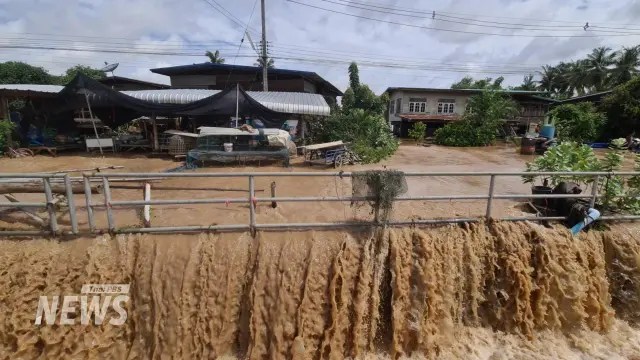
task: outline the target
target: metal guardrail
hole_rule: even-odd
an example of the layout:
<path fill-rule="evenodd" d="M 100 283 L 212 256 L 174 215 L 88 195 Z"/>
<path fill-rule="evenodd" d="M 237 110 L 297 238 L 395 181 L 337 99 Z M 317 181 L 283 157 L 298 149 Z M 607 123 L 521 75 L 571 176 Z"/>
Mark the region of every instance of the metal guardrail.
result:
<path fill-rule="evenodd" d="M 350 222 L 305 223 L 269 223 L 261 224 L 256 222 L 256 204 L 260 202 L 345 202 L 369 200 L 370 197 L 309 196 L 289 197 L 255 197 L 255 179 L 262 177 L 276 178 L 289 177 L 326 177 L 351 178 L 352 172 L 270 172 L 202 173 L 98 173 L 83 175 L 85 200 L 89 229 L 91 233 L 98 231 L 93 213 L 96 208 L 106 209 L 108 229 L 110 233 L 165 233 L 219 231 L 250 231 L 253 235 L 257 230 L 356 227 L 378 226 L 375 222 L 354 221 Z M 601 176 L 640 176 L 640 172 L 404 172 L 405 177 L 489 177 L 488 193 L 480 195 L 439 195 L 398 197 L 394 201 L 486 200 L 486 210 L 483 217 L 432 219 L 385 222 L 391 226 L 475 222 L 491 218 L 502 221 L 541 221 L 564 220 L 564 217 L 523 216 L 519 217 L 493 217 L 493 200 L 499 200 L 577 198 L 589 199 L 592 208 L 599 197 L 597 186 L 593 186 L 590 194 L 496 194 L 495 184 L 498 177 L 522 176 L 592 176 L 596 184 Z M 127 179 L 164 178 L 246 178 L 248 182 L 248 196 L 241 198 L 172 199 L 166 200 L 112 200 L 109 178 Z M 114 209 L 123 206 L 143 207 L 149 205 L 223 204 L 236 203 L 249 205 L 249 223 L 205 226 L 198 225 L 188 226 L 135 227 L 117 228 Z M 59 231 L 51 186 L 52 180 L 61 180 L 64 184 L 71 224 L 71 234 L 80 234 L 70 178 L 68 174 L 0 174 L 0 179 L 42 179 L 45 203 L 27 202 L 23 203 L 1 202 L 0 209 L 9 207 L 34 208 L 46 208 L 49 215 L 49 229 L 45 231 L 39 230 L 0 230 L 0 236 L 20 236 L 59 235 Z M 102 182 L 104 203 L 100 204 L 92 204 L 91 191 L 91 180 Z M 624 220 L 638 220 L 640 216 L 630 215 L 601 216 L 601 221 Z"/>

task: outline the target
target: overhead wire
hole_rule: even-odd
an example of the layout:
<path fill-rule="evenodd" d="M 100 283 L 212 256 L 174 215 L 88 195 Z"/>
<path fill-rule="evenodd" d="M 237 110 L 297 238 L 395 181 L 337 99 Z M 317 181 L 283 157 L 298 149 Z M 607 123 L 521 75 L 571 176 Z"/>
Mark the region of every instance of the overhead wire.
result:
<path fill-rule="evenodd" d="M 249 27 L 249 24 L 245 24 L 239 19 L 220 4 L 215 0 L 201 0 L 206 3 L 221 14 L 231 21 L 237 25 L 242 29 L 250 29 L 252 33 L 257 33 L 255 29 Z M 213 4 L 208 1 L 213 1 Z"/>
<path fill-rule="evenodd" d="M 322 7 L 294 0 L 286 0 L 289 2 L 325 11 L 352 17 L 389 24 L 421 29 L 473 35 L 484 35 L 493 36 L 516 37 L 539 38 L 592 38 L 606 36 L 613 37 L 639 35 L 639 33 L 624 33 L 620 34 L 616 33 L 610 33 L 599 35 L 562 35 L 540 34 L 524 34 L 502 33 L 492 33 L 471 31 L 451 29 L 440 28 L 429 26 L 404 23 L 396 21 L 388 20 L 360 15 L 350 13 Z"/>
<path fill-rule="evenodd" d="M 435 10 L 429 10 L 411 9 L 394 7 L 379 5 L 369 2 L 365 3 L 351 0 L 336 0 L 341 2 L 339 3 L 332 1 L 320 0 L 322 1 L 349 6 L 356 4 L 369 7 L 412 14 L 418 13 L 426 15 L 419 18 L 429 17 L 430 18 L 442 21 L 448 21 L 441 18 L 449 18 L 476 22 L 485 24 L 504 25 L 523 27 L 531 27 L 540 28 L 536 30 L 546 30 L 567 28 L 577 30 L 582 30 L 586 22 L 575 22 L 574 25 L 551 25 L 529 24 L 506 22 L 502 22 L 482 20 L 467 17 L 457 16 L 453 16 L 457 14 Z M 640 28 L 612 27 L 600 26 L 593 22 L 591 22 L 589 28 L 596 28 L 622 30 L 640 31 Z M 478 26 L 485 26 L 485 25 L 462 23 L 464 24 Z M 528 19 L 522 19 L 524 20 L 531 21 Z M 492 26 L 486 25 L 488 27 Z"/>
<path fill-rule="evenodd" d="M 441 16 L 448 14 L 451 15 L 473 16 L 477 18 L 503 19 L 527 21 L 534 21 L 552 23 L 571 24 L 583 26 L 586 21 L 564 20 L 532 18 L 530 17 L 515 17 L 479 14 L 475 13 L 464 13 L 438 10 L 436 9 L 425 9 L 389 7 L 388 4 L 382 4 L 368 1 L 364 3 L 356 1 L 346 0 L 340 0 L 343 1 L 348 1 L 352 3 L 367 5 L 385 9 L 398 9 L 407 12 L 416 12 L 430 15 L 434 12 Z M 639 24 L 628 24 L 594 21 L 593 21 L 589 23 L 606 25 L 629 26 L 636 26 Z M 466 17 L 463 19 L 468 19 L 476 21 L 482 21 L 475 19 Z"/>

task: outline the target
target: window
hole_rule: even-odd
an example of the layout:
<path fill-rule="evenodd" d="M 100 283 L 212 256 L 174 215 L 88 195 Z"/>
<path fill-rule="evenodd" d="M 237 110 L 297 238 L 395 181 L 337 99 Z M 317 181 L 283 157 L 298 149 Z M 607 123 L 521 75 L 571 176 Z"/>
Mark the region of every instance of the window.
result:
<path fill-rule="evenodd" d="M 425 98 L 410 98 L 409 108 L 409 112 L 422 113 L 426 112 L 426 103 L 427 99 Z"/>
<path fill-rule="evenodd" d="M 397 113 L 401 112 L 401 107 L 402 103 L 400 98 L 396 100 L 395 114 L 399 114 Z"/>
<path fill-rule="evenodd" d="M 440 99 L 438 100 L 438 104 L 437 113 L 440 114 L 453 114 L 455 110 L 455 99 Z"/>
<path fill-rule="evenodd" d="M 395 101 L 393 100 L 391 100 L 389 104 L 389 114 L 395 114 Z"/>

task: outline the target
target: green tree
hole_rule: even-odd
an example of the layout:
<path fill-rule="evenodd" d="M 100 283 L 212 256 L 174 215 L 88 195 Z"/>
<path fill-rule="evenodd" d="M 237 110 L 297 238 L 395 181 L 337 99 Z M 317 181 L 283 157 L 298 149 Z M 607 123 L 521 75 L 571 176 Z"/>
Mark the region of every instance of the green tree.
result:
<path fill-rule="evenodd" d="M 517 104 L 509 97 L 497 91 L 486 90 L 477 95 L 472 96 L 469 101 L 467 110 L 460 121 L 453 122 L 435 131 L 435 143 L 448 146 L 483 146 L 488 145 L 494 142 L 500 129 L 503 124 L 503 120 L 507 119 L 517 114 L 518 110 Z"/>
<path fill-rule="evenodd" d="M 514 90 L 518 90 L 533 91 L 537 90 L 537 87 L 532 74 L 530 74 L 524 76 L 522 84 L 514 88 Z"/>
<path fill-rule="evenodd" d="M 599 136 L 601 130 L 606 120 L 606 116 L 602 113 L 590 102 L 574 104 L 566 104 L 558 106 L 549 112 L 549 116 L 554 122 L 559 132 L 562 136 L 563 140 L 568 140 L 580 143 L 595 141 Z"/>
<path fill-rule="evenodd" d="M 634 46 L 636 47 L 624 48 L 619 52 L 617 57 L 616 57 L 614 66 L 611 72 L 612 83 L 615 85 L 619 85 L 631 80 L 634 76 L 638 74 L 640 66 L 640 46 Z"/>
<path fill-rule="evenodd" d="M 345 91 L 342 101 L 342 106 L 333 108 L 331 114 L 326 120 L 310 124 L 313 140 L 319 142 L 340 140 L 351 143 L 352 149 L 362 158 L 364 162 L 375 163 L 393 154 L 398 149 L 398 143 L 391 132 L 388 124 L 384 117 L 384 114 L 388 100 L 387 96 L 376 96 L 367 85 L 360 83 L 357 65 L 353 62 L 349 67 L 349 79 L 350 87 Z"/>
<path fill-rule="evenodd" d="M 5 84 L 54 84 L 54 77 L 48 73 L 43 67 L 37 67 L 21 62 L 10 61 L 8 62 L 0 63 L 0 83 Z"/>
<path fill-rule="evenodd" d="M 588 55 L 586 61 L 586 67 L 589 74 L 589 82 L 595 91 L 603 91 L 609 87 L 610 79 L 610 67 L 614 64 L 617 53 L 613 52 L 611 48 L 602 46 L 602 47 L 594 48 L 591 54 Z"/>
<path fill-rule="evenodd" d="M 608 138 L 627 137 L 628 135 L 638 131 L 640 124 L 640 76 L 636 76 L 631 80 L 623 84 L 616 87 L 610 95 L 604 98 L 601 107 L 606 113 L 607 117 L 607 125 L 603 134 Z"/>
<path fill-rule="evenodd" d="M 569 63 L 569 67 L 567 72 L 563 74 L 567 81 L 569 86 L 568 91 L 570 96 L 576 93 L 580 96 L 584 95 L 588 92 L 592 85 L 589 78 L 588 66 L 586 60 L 580 60 L 575 62 Z"/>
<path fill-rule="evenodd" d="M 415 122 L 413 128 L 409 130 L 409 137 L 413 139 L 418 143 L 422 142 L 424 140 L 427 128 L 425 123 L 421 122 Z"/>
<path fill-rule="evenodd" d="M 105 78 L 105 73 L 99 69 L 95 69 L 91 67 L 82 65 L 77 65 L 67 69 L 64 75 L 56 77 L 56 83 L 61 85 L 65 85 L 69 83 L 79 72 L 93 79 L 97 80 Z"/>
<path fill-rule="evenodd" d="M 206 51 L 205 56 L 207 56 L 208 57 L 210 62 L 216 64 L 223 64 L 225 63 L 225 59 L 223 57 L 222 59 L 218 50 L 216 50 L 214 54 L 210 51 Z"/>
<path fill-rule="evenodd" d="M 273 68 L 275 67 L 273 58 L 267 58 L 267 68 Z M 254 65 L 259 67 L 263 67 L 263 61 L 262 57 L 259 57 L 254 64 Z"/>
<path fill-rule="evenodd" d="M 494 80 L 492 78 L 488 78 L 476 80 L 469 76 L 465 76 L 464 78 L 457 82 L 451 85 L 451 89 L 483 89 L 498 90 L 502 89 L 502 82 L 504 81 L 504 77 L 499 77 Z"/>

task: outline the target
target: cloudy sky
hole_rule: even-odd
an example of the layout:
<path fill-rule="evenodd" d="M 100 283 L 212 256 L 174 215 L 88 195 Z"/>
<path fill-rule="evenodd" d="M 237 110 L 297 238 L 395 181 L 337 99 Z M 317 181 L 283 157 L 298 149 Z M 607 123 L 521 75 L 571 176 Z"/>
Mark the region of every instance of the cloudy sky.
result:
<path fill-rule="evenodd" d="M 378 93 L 390 86 L 445 87 L 466 75 L 489 77 L 505 75 L 507 84 L 517 85 L 525 74 L 536 71 L 542 65 L 584 57 L 593 47 L 606 46 L 616 49 L 640 44 L 640 0 L 449 0 L 423 1 L 401 0 L 266 0 L 267 34 L 270 50 L 277 67 L 314 71 L 344 90 L 348 82 L 346 70 L 349 60 L 359 62 L 361 81 L 368 84 Z M 115 74 L 168 84 L 167 77 L 150 73 L 149 68 L 204 62 L 203 51 L 219 49 L 227 63 L 251 65 L 257 56 L 247 40 L 240 46 L 246 27 L 254 44 L 260 41 L 260 2 L 252 0 L 0 0 L 0 61 L 19 60 L 43 67 L 57 75 L 76 63 L 100 68 L 107 61 L 121 63 Z M 588 22 L 590 27 L 585 31 L 582 27 Z"/>

